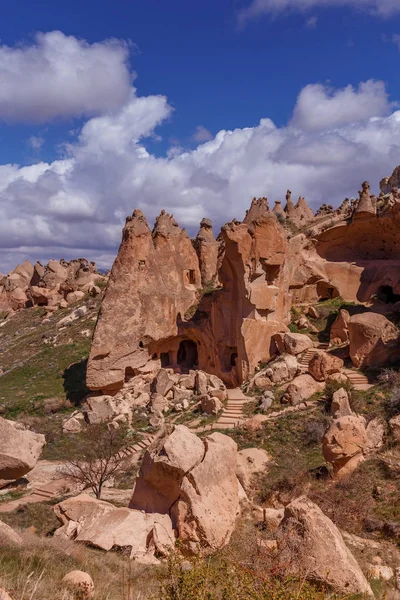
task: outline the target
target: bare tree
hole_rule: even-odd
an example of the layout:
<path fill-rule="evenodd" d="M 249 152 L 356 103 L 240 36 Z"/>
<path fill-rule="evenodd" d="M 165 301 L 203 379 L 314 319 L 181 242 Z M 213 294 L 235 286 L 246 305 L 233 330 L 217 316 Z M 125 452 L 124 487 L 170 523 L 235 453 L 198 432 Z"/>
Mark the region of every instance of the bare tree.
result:
<path fill-rule="evenodd" d="M 106 424 L 89 426 L 84 433 L 79 436 L 79 440 L 70 438 L 71 442 L 67 449 L 65 462 L 61 469 L 61 474 L 68 479 L 91 488 L 96 498 L 100 499 L 104 484 L 123 471 L 123 464 L 126 459 L 125 451 L 132 443 L 128 428 L 122 426 L 115 428 Z"/>

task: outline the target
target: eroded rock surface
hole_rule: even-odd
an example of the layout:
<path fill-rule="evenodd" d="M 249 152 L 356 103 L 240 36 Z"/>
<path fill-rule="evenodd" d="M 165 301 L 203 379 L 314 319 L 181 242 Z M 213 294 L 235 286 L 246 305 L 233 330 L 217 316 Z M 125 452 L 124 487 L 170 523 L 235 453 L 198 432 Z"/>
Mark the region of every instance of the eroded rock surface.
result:
<path fill-rule="evenodd" d="M 301 496 L 286 506 L 284 516 L 278 530 L 278 551 L 279 561 L 286 573 L 290 572 L 296 575 L 303 574 L 307 580 L 324 584 L 337 593 L 349 595 L 354 594 L 365 594 L 370 597 L 374 597 L 372 591 L 356 560 L 344 543 L 341 533 L 331 520 L 321 511 L 319 507 L 306 497 Z"/>
<path fill-rule="evenodd" d="M 45 436 L 25 429 L 22 425 L 16 422 L 7 420 L 0 417 L 0 486 L 20 478 L 32 470 L 40 456 L 42 449 L 45 444 Z"/>

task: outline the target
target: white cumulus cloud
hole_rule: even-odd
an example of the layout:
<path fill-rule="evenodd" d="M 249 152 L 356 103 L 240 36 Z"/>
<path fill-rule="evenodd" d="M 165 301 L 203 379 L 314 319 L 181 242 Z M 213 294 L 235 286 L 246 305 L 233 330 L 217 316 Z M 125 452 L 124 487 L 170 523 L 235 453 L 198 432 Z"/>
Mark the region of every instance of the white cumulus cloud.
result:
<path fill-rule="evenodd" d="M 112 39 L 92 44 L 57 31 L 46 33 L 37 33 L 32 44 L 12 47 L 0 46 L 0 121 L 43 122 L 58 118 L 100 114 L 105 111 L 119 109 L 129 97 L 132 77 L 128 67 L 129 50 L 127 43 Z"/>
<path fill-rule="evenodd" d="M 254 127 L 219 131 L 211 140 L 199 144 L 194 150 L 185 151 L 176 146 L 163 157 L 156 157 L 146 149 L 146 138 L 153 136 L 158 126 L 170 117 L 172 110 L 165 96 L 139 97 L 132 88 L 128 101 L 115 113 L 91 118 L 85 123 L 73 144 L 65 144 L 65 157 L 50 163 L 39 163 L 21 168 L 12 164 L 0 166 L 0 271 L 7 271 L 26 258 L 47 260 L 50 256 L 70 258 L 78 255 L 100 261 L 101 267 L 110 264 L 119 244 L 125 215 L 131 214 L 135 207 L 142 208 L 151 223 L 162 208 L 173 213 L 179 224 L 194 234 L 203 215 L 212 218 L 216 227 L 235 217 L 242 219 L 253 196 L 269 196 L 271 207 L 276 199 L 283 200 L 287 188 L 292 189 L 294 195 L 304 195 L 313 208 L 317 208 L 322 202 L 337 205 L 347 196 L 356 195 L 361 182 L 368 178 L 376 192 L 378 181 L 400 163 L 400 111 L 393 111 L 388 103 L 384 86 L 381 82 L 364 82 L 356 89 L 333 90 L 319 85 L 308 86 L 300 92 L 291 121 L 279 128 L 267 117 Z"/>
<path fill-rule="evenodd" d="M 331 89 L 320 84 L 307 85 L 299 94 L 292 121 L 293 125 L 305 130 L 317 130 L 340 126 L 372 117 L 385 115 L 389 112 L 390 106 L 387 93 L 383 82 L 370 80 L 360 84 L 357 90 L 351 85 L 339 90 Z"/>

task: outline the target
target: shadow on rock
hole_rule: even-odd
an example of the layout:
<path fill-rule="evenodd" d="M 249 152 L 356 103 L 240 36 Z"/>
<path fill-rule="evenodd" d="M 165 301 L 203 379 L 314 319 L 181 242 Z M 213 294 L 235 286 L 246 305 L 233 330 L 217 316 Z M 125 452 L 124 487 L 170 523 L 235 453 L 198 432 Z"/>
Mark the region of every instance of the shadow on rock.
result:
<path fill-rule="evenodd" d="M 75 405 L 79 406 L 84 398 L 90 391 L 86 386 L 86 377 L 87 359 L 84 359 L 78 362 L 73 363 L 64 370 L 63 377 L 63 386 L 68 400 Z"/>

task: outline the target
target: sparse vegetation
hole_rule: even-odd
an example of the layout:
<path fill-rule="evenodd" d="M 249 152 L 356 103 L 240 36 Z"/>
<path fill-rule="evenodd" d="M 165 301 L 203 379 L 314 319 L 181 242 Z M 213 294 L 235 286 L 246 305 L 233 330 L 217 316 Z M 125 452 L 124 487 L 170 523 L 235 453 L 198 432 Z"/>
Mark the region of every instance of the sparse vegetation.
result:
<path fill-rule="evenodd" d="M 133 442 L 133 438 L 129 429 L 121 424 L 117 428 L 109 424 L 91 425 L 90 435 L 86 432 L 80 436 L 80 443 L 78 447 L 70 437 L 71 443 L 66 446 L 65 462 L 61 470 L 63 476 L 75 483 L 81 484 L 91 489 L 97 499 L 101 498 L 103 486 L 122 472 L 126 457 L 124 452 Z"/>

